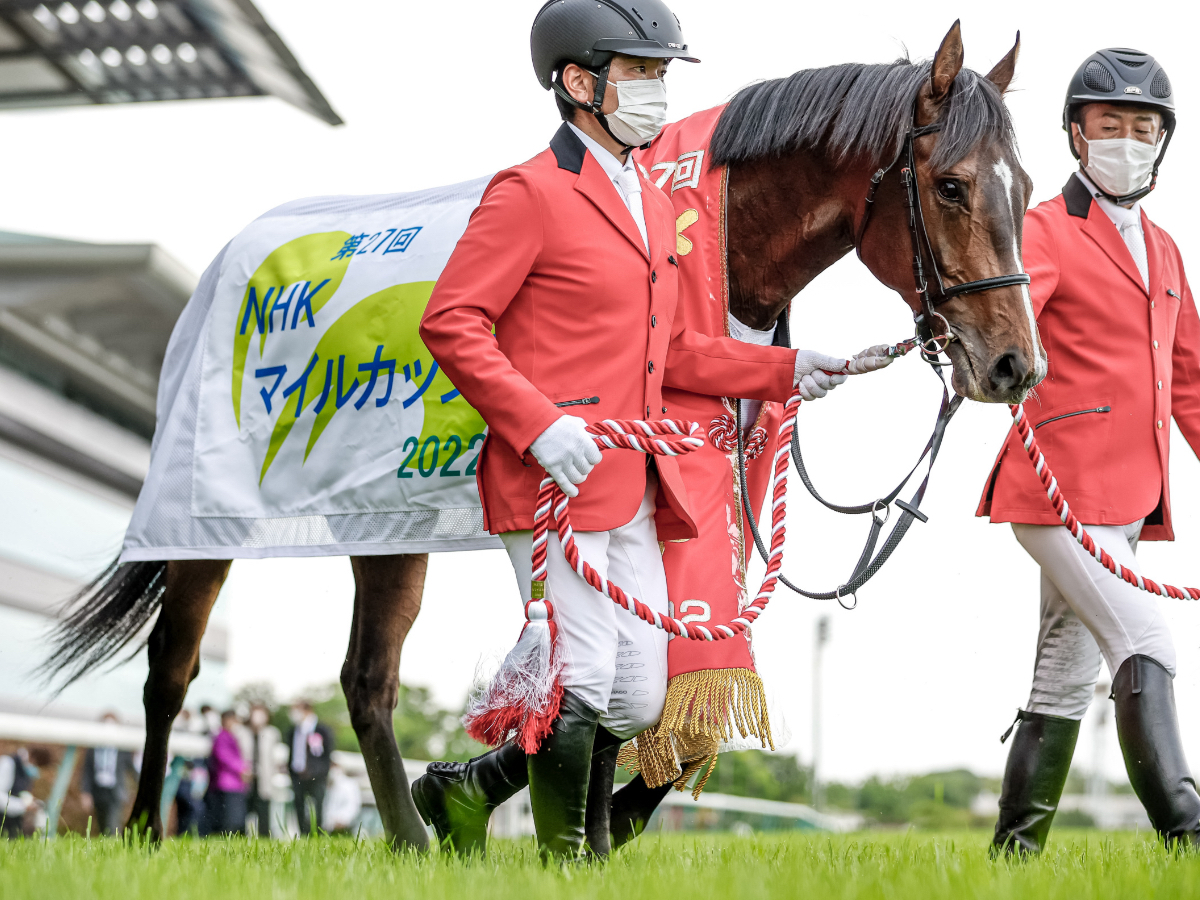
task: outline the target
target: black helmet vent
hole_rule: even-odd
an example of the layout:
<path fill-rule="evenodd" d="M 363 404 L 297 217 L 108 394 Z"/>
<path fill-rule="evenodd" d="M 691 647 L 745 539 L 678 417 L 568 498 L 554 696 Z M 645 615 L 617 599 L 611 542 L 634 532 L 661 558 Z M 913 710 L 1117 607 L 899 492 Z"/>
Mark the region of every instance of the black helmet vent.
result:
<path fill-rule="evenodd" d="M 1151 83 L 1150 90 L 1151 95 L 1157 98 L 1163 99 L 1170 97 L 1172 93 L 1172 88 L 1169 80 L 1165 72 L 1160 69 Z"/>
<path fill-rule="evenodd" d="M 1118 61 L 1123 65 L 1130 68 L 1140 68 L 1146 64 L 1146 60 L 1135 60 L 1119 59 Z"/>
<path fill-rule="evenodd" d="M 1108 93 L 1115 89 L 1116 84 L 1113 74 L 1101 62 L 1093 61 L 1087 65 L 1083 74 L 1084 85 L 1097 92 Z"/>

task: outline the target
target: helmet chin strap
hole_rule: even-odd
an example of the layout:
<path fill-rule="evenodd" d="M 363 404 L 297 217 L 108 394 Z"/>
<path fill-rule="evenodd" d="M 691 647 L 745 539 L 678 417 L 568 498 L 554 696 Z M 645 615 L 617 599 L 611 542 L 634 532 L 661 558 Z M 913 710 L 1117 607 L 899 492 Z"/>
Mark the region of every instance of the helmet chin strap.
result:
<path fill-rule="evenodd" d="M 584 104 L 572 97 L 561 83 L 562 75 L 561 70 L 557 75 L 552 83 L 552 89 L 575 108 L 591 113 L 608 135 L 622 147 L 625 154 L 629 153 L 634 147 L 620 140 L 614 135 L 602 110 L 609 82 L 610 62 L 604 66 L 597 72 L 588 71 L 596 79 L 593 97 L 591 104 Z"/>

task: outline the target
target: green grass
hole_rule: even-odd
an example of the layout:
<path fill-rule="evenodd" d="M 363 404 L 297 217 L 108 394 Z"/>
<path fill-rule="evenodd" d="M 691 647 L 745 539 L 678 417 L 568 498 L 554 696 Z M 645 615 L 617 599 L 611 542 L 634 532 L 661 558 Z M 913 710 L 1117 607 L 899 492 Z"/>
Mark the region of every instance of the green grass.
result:
<path fill-rule="evenodd" d="M 243 840 L 171 841 L 155 851 L 124 846 L 113 840 L 65 838 L 52 842 L 0 842 L 0 896 L 6 900 L 61 900 L 66 897 L 105 900 L 375 900 L 413 900 L 417 898 L 534 900 L 545 897 L 681 900 L 778 897 L 827 898 L 1060 898 L 1064 899 L 1200 897 L 1200 855 L 1170 856 L 1146 835 L 1059 831 L 1043 857 L 1021 864 L 988 861 L 985 832 L 945 834 L 875 833 L 833 837 L 783 833 L 742 837 L 721 834 L 647 836 L 605 865 L 545 870 L 529 843 L 497 842 L 488 861 L 459 862 L 442 856 L 393 855 L 378 843 L 325 838 L 293 843 L 248 842 Z"/>

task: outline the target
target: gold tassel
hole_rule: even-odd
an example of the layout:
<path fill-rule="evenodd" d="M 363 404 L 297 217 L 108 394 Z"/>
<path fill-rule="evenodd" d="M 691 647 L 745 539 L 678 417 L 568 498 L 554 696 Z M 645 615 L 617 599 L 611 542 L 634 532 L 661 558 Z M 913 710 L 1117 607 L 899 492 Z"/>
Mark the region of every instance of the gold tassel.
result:
<path fill-rule="evenodd" d="M 669 683 L 663 714 L 656 726 L 645 731 L 619 752 L 617 763 L 634 773 L 640 772 L 649 788 L 673 782 L 677 790 L 684 790 L 688 780 L 707 764 L 707 769 L 697 781 L 692 792 L 697 799 L 714 768 L 720 743 L 733 738 L 735 730 L 743 739 L 752 735 L 774 750 L 763 684 L 757 673 L 747 669 L 734 668 L 696 671 L 676 676 Z"/>

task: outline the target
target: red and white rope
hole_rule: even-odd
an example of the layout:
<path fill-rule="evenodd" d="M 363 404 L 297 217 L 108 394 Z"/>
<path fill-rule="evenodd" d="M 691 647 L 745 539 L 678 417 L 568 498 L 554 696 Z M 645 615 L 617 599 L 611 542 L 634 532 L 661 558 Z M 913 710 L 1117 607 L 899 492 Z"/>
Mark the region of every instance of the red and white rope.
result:
<path fill-rule="evenodd" d="M 544 582 L 546 574 L 547 538 L 552 517 L 567 561 L 585 581 L 626 610 L 651 625 L 687 639 L 716 641 L 741 635 L 751 626 L 767 605 L 777 585 L 785 536 L 786 488 L 791 437 L 802 398 L 795 391 L 784 406 L 773 470 L 771 543 L 766 574 L 756 597 L 738 616 L 727 623 L 705 626 L 662 615 L 599 574 L 581 555 L 575 542 L 569 516 L 569 500 L 553 480 L 547 476 L 541 483 L 536 509 L 533 542 L 533 581 Z M 704 441 L 695 435 L 700 427 L 694 423 L 678 423 L 671 420 L 619 422 L 607 420 L 588 426 L 601 450 L 618 447 L 661 455 L 676 455 L 698 449 Z"/>
<path fill-rule="evenodd" d="M 1105 550 L 1098 545 L 1071 511 L 1054 475 L 1036 441 L 1033 429 L 1030 425 L 1021 405 L 1012 405 L 1011 409 L 1016 430 L 1055 511 L 1072 535 L 1096 561 L 1128 583 L 1148 592 L 1169 598 L 1200 600 L 1200 589 L 1190 587 L 1180 588 L 1165 584 L 1161 585 L 1136 573 L 1115 561 Z"/>
<path fill-rule="evenodd" d="M 737 429 L 735 420 L 730 414 L 726 413 L 712 418 L 708 431 L 709 442 L 717 449 L 727 453 L 737 450 Z M 746 460 L 756 460 L 767 447 L 768 437 L 766 430 L 761 426 L 755 425 L 744 445 L 743 450 Z"/>

